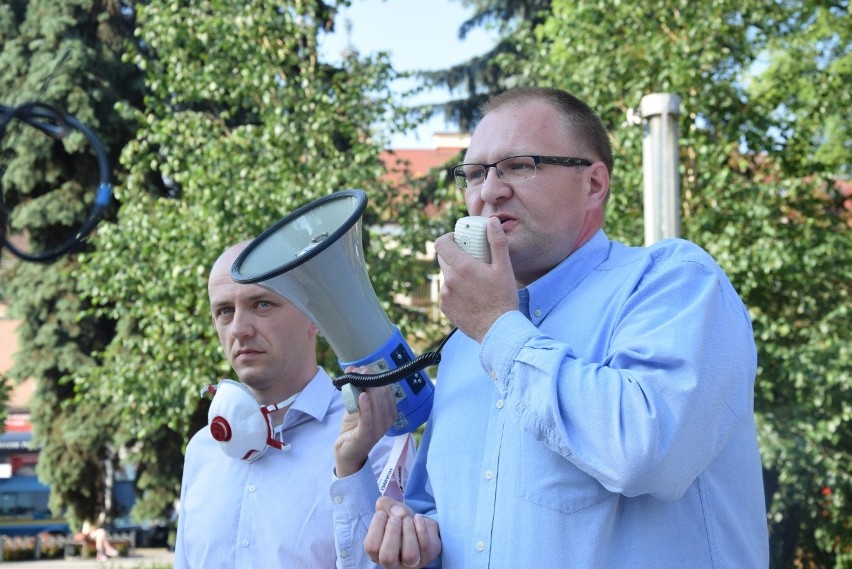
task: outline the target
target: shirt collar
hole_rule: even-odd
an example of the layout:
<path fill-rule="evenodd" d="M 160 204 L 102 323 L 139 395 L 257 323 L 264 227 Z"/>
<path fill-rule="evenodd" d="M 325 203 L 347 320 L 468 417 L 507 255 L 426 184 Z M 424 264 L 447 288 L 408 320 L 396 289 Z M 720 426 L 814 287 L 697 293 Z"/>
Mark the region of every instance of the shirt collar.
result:
<path fill-rule="evenodd" d="M 304 388 L 288 410 L 283 423 L 283 429 L 289 428 L 306 416 L 310 416 L 321 423 L 329 411 L 336 391 L 331 379 L 322 367 L 318 367 L 315 375 Z"/>
<path fill-rule="evenodd" d="M 610 242 L 603 230 L 599 230 L 585 243 L 547 273 L 523 289 L 519 289 L 519 308 L 530 321 L 537 326 L 561 300 L 582 282 L 588 274 L 601 264 L 608 257 L 610 249 Z"/>

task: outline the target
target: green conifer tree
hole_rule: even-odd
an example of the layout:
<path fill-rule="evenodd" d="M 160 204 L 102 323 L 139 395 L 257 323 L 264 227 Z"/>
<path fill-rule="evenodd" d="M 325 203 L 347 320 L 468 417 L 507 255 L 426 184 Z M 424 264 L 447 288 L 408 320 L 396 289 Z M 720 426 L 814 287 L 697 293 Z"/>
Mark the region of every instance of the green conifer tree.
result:
<path fill-rule="evenodd" d="M 92 355 L 112 337 L 112 325 L 103 319 L 80 316 L 87 304 L 81 300 L 75 277 L 80 261 L 75 251 L 49 264 L 27 262 L 10 263 L 8 251 L 3 251 L 4 260 L 12 266 L 4 277 L 11 314 L 22 319 L 17 358 L 9 376 L 12 382 L 34 377 L 37 387 L 31 406 L 35 445 L 41 447 L 38 475 L 52 487 L 51 505 L 56 512 L 66 510 L 72 522 L 94 517 L 111 506 L 110 479 L 106 474 L 114 453 L 110 438 L 115 419 L 109 409 L 94 407 L 79 396 L 69 376 L 92 362 Z M 131 135 L 131 124 L 120 116 L 114 106 L 119 102 L 137 106 L 140 101 L 139 72 L 120 60 L 132 35 L 132 13 L 116 0 L 71 0 L 63 2 L 44 0 L 15 0 L 0 5 L 0 104 L 10 108 L 31 100 L 46 103 L 72 116 L 91 130 L 107 149 L 109 166 L 117 165 L 118 152 Z M 51 250 L 77 231 L 92 209 L 99 182 L 99 170 L 90 142 L 77 130 L 58 141 L 19 120 L 11 121 L 2 139 L 3 163 L 3 200 L 9 215 L 9 232 L 29 237 L 22 250 L 32 253 Z"/>

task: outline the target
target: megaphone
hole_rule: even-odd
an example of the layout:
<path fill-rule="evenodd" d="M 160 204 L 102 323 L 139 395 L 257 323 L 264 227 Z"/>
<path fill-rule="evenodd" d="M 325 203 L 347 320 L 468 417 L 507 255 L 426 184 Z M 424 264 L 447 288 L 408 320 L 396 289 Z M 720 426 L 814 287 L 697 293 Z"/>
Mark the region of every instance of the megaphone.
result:
<path fill-rule="evenodd" d="M 361 217 L 368 201 L 363 190 L 340 190 L 316 200 L 300 208 L 278 221 L 253 240 L 234 261 L 231 273 L 235 282 L 258 284 L 285 298 L 310 318 L 317 326 L 335 353 L 342 370 L 349 366 L 366 366 L 376 373 L 388 372 L 412 361 L 413 353 L 398 328 L 392 324 L 379 303 L 366 272 L 361 235 Z M 432 383 L 420 370 L 393 384 L 398 415 L 387 434 L 396 435 L 413 432 L 426 421 L 431 411 L 433 391 Z M 350 413 L 357 410 L 357 388 L 346 384 L 342 389 L 347 408 Z"/>

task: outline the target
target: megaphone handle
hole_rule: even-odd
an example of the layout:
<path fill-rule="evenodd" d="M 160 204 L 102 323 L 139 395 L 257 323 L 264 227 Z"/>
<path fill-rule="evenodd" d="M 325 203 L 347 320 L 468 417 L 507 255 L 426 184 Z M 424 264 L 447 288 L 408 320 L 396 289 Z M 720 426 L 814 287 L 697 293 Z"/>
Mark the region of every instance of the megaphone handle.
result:
<path fill-rule="evenodd" d="M 359 411 L 358 400 L 359 395 L 363 392 L 363 389 L 355 386 L 351 384 L 346 384 L 341 387 L 341 392 L 347 412 L 351 414 Z"/>

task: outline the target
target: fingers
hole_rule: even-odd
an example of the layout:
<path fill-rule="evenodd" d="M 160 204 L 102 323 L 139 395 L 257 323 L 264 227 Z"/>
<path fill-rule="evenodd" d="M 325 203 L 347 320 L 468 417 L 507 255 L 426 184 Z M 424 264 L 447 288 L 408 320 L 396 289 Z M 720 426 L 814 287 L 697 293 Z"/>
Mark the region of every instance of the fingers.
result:
<path fill-rule="evenodd" d="M 381 547 L 379 553 L 378 561 L 384 568 L 389 569 L 404 566 L 401 561 L 402 554 L 401 550 L 402 534 L 402 520 L 395 516 L 390 516 L 386 525 Z"/>
<path fill-rule="evenodd" d="M 457 264 L 466 263 L 469 261 L 468 256 L 458 245 L 455 241 L 454 237 L 454 233 L 450 232 L 440 237 L 435 242 L 434 247 L 439 263 L 443 267 L 447 264 L 454 266 Z"/>
<path fill-rule="evenodd" d="M 414 518 L 414 523 L 420 550 L 421 561 L 427 564 L 436 558 L 440 553 L 442 548 L 441 546 L 439 529 L 436 521 L 428 517 L 417 514 Z"/>
<path fill-rule="evenodd" d="M 358 401 L 360 412 L 345 415 L 342 421 L 340 434 L 334 444 L 335 471 L 338 477 L 346 477 L 360 470 L 367 461 L 369 453 L 373 447 L 384 435 L 396 419 L 396 408 L 391 388 L 388 386 L 379 388 L 371 388 L 360 394 Z"/>
<path fill-rule="evenodd" d="M 407 568 L 414 567 L 419 567 L 421 560 L 419 539 L 416 532 L 414 518 L 411 516 L 405 516 L 401 521 L 401 552 L 399 558 L 403 566 Z"/>
<path fill-rule="evenodd" d="M 501 272 L 513 272 L 509 253 L 508 240 L 498 217 L 489 217 L 486 229 L 486 235 L 490 252 L 492 269 Z M 441 271 L 447 273 L 448 269 L 463 271 L 471 270 L 472 265 L 470 259 L 470 255 L 462 250 L 455 241 L 453 233 L 447 233 L 436 240 L 434 246 Z"/>
<path fill-rule="evenodd" d="M 389 516 L 393 515 L 400 518 L 406 515 L 414 516 L 414 511 L 409 506 L 402 502 L 386 496 L 382 496 L 377 499 L 375 508 L 377 512 L 382 511 Z"/>
<path fill-rule="evenodd" d="M 380 438 L 391 426 L 396 418 L 397 414 L 396 403 L 391 386 L 384 386 L 376 388 L 369 388 L 362 393 L 359 397 L 359 406 L 361 406 L 362 414 L 364 409 L 369 409 L 369 416 L 363 416 L 361 422 L 368 431 L 374 436 Z"/>
<path fill-rule="evenodd" d="M 508 239 L 504 233 L 502 225 L 497 217 L 490 217 L 486 229 L 486 233 L 491 253 L 492 265 L 497 265 L 498 270 L 502 270 L 505 266 L 511 270 L 511 263 L 509 255 L 508 243 Z"/>
<path fill-rule="evenodd" d="M 385 386 L 374 388 L 368 388 L 358 395 L 359 418 L 357 422 L 349 422 L 350 425 L 354 424 L 361 434 L 372 436 L 378 432 L 376 440 L 390 428 L 397 415 L 394 395 L 391 386 Z M 356 373 L 364 375 L 369 375 L 373 373 L 371 369 L 365 366 L 356 367 L 352 366 L 346 366 L 345 373 Z"/>
<path fill-rule="evenodd" d="M 391 515 L 382 510 L 377 510 L 373 517 L 364 542 L 365 550 L 372 561 L 381 565 L 387 569 L 396 569 L 402 566 L 402 547 L 403 521 L 399 516 Z"/>
<path fill-rule="evenodd" d="M 437 523 L 432 519 L 419 515 L 415 515 L 412 509 L 403 503 L 382 496 L 376 503 L 376 512 L 373 517 L 364 542 L 365 550 L 372 561 L 388 569 L 409 569 L 418 568 L 433 561 L 441 552 L 440 538 Z"/>
<path fill-rule="evenodd" d="M 372 519 L 366 536 L 364 542 L 365 551 L 374 563 L 379 563 L 379 554 L 388 520 L 388 516 L 385 511 L 377 510 Z"/>
<path fill-rule="evenodd" d="M 377 431 L 383 434 L 390 428 L 397 415 L 395 398 L 391 386 L 383 386 L 375 388 L 367 388 L 358 396 L 358 404 L 361 417 L 358 425 L 370 431 Z M 347 366 L 345 373 L 356 373 L 364 375 L 370 375 L 374 372 L 367 366 L 356 367 L 352 366 Z"/>

